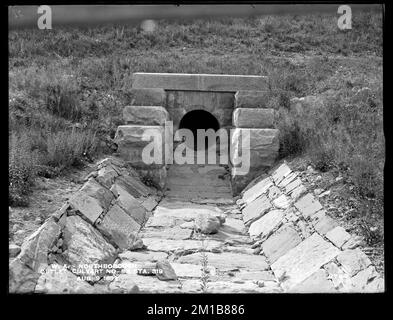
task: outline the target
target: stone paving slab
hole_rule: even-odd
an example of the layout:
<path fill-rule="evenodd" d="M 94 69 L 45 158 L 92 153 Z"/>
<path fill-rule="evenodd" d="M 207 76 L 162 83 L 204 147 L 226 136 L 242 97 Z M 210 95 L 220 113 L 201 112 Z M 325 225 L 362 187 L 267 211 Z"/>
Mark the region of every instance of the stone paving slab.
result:
<path fill-rule="evenodd" d="M 111 263 L 115 260 L 116 254 L 115 248 L 105 240 L 99 231 L 79 217 L 77 216 L 69 216 L 66 220 L 66 224 L 63 233 L 64 242 L 67 248 L 62 255 L 68 263 L 76 267 L 80 264 L 105 263 Z"/>
<path fill-rule="evenodd" d="M 183 240 L 190 239 L 192 235 L 193 231 L 192 229 L 181 228 L 180 226 L 175 226 L 177 227 L 169 228 L 146 228 L 139 234 L 143 238 L 161 238 L 173 240 Z"/>
<path fill-rule="evenodd" d="M 360 271 L 366 268 L 370 265 L 371 265 L 371 262 L 365 253 L 360 250 L 361 249 L 355 248 L 357 249 L 351 250 L 349 249 L 342 252 L 337 256 L 337 260 L 341 265 L 344 270 L 345 271 L 351 276 L 355 275 Z"/>
<path fill-rule="evenodd" d="M 294 204 L 297 209 L 303 214 L 303 216 L 307 218 L 310 217 L 316 213 L 320 210 L 323 209 L 321 205 L 318 200 L 316 200 L 314 196 L 309 193 L 308 193 L 300 199 Z"/>
<path fill-rule="evenodd" d="M 324 235 L 331 230 L 338 226 L 338 222 L 332 218 L 326 215 L 326 213 L 323 209 L 313 216 L 311 223 L 315 229 L 319 234 Z"/>
<path fill-rule="evenodd" d="M 268 178 L 264 179 L 249 189 L 245 192 L 244 193 L 242 198 L 244 202 L 248 204 L 255 200 L 257 198 L 266 193 L 268 189 L 272 186 L 273 186 L 273 182 L 269 176 Z"/>
<path fill-rule="evenodd" d="M 148 250 L 155 251 L 173 252 L 176 251 L 193 251 L 204 250 L 208 251 L 217 250 L 219 251 L 223 244 L 221 242 L 213 240 L 206 241 L 206 246 L 204 249 L 201 241 L 197 240 L 176 240 L 156 238 L 146 238 L 142 240 L 146 246 Z"/>
<path fill-rule="evenodd" d="M 341 248 L 351 237 L 351 235 L 347 232 L 346 232 L 344 228 L 340 226 L 337 226 L 325 234 L 326 238 L 330 240 L 336 247 Z"/>
<path fill-rule="evenodd" d="M 276 228 L 282 223 L 285 214 L 284 211 L 280 210 L 271 210 L 262 217 L 256 221 L 251 224 L 249 229 L 249 233 L 251 237 L 259 237 L 263 239 L 268 237 L 273 231 Z"/>
<path fill-rule="evenodd" d="M 256 199 L 247 205 L 243 210 L 243 220 L 245 224 L 250 223 L 256 220 L 261 217 L 272 208 L 272 206 L 269 199 L 264 195 L 262 195 L 262 196 Z"/>
<path fill-rule="evenodd" d="M 275 233 L 270 237 L 262 244 L 262 248 L 264 253 L 268 258 L 270 263 L 274 263 L 277 259 L 299 244 L 302 240 L 301 238 L 294 228 L 290 225 L 284 225 L 278 229 L 276 233 Z"/>
<path fill-rule="evenodd" d="M 97 228 L 104 234 L 113 240 L 113 241 L 119 248 L 123 249 L 127 249 L 131 247 L 135 240 L 135 234 L 140 230 L 140 225 L 119 206 L 115 204 L 108 212 L 103 219 L 98 225 Z"/>
<path fill-rule="evenodd" d="M 207 252 L 206 254 L 209 265 L 216 267 L 217 269 L 226 270 L 236 270 L 240 269 L 245 270 L 255 270 L 260 271 L 267 270 L 269 267 L 266 261 L 266 258 L 262 256 L 251 256 L 246 254 L 225 252 L 221 253 L 215 253 Z M 181 263 L 187 263 L 200 264 L 202 258 L 201 253 L 192 253 L 194 254 L 187 255 L 180 257 L 177 261 Z M 250 259 L 252 259 L 253 263 L 250 263 Z"/>
<path fill-rule="evenodd" d="M 294 293 L 332 293 L 337 292 L 331 280 L 329 280 L 327 272 L 323 269 L 319 269 L 306 279 L 299 284 L 292 288 L 289 292 Z"/>
<path fill-rule="evenodd" d="M 289 251 L 270 266 L 277 278 L 284 278 L 282 285 L 286 290 L 301 282 L 318 270 L 319 268 L 333 259 L 340 253 L 340 250 L 335 247 L 330 243 L 326 241 L 316 233 L 314 234 Z"/>

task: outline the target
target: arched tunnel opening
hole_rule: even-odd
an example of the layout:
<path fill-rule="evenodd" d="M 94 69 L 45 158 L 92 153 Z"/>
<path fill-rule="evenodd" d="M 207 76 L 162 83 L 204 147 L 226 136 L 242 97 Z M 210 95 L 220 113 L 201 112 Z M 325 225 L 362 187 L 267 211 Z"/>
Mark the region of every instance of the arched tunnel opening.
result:
<path fill-rule="evenodd" d="M 209 112 L 204 110 L 194 110 L 185 114 L 181 120 L 179 124 L 179 129 L 183 129 L 185 128 L 190 129 L 192 133 L 194 138 L 194 150 L 198 150 L 197 139 L 197 130 L 202 129 L 206 130 L 208 129 L 212 129 L 217 132 L 220 128 L 219 123 L 215 116 Z M 208 149 L 215 141 L 210 143 L 210 145 L 208 145 L 209 142 L 206 136 L 204 146 L 206 147 L 203 149 Z M 200 146 L 199 150 L 202 148 Z"/>

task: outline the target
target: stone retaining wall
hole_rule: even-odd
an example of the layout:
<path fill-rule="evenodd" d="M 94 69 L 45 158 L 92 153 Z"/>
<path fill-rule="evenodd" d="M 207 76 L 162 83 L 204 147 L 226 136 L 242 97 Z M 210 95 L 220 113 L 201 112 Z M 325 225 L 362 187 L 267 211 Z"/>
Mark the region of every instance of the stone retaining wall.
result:
<path fill-rule="evenodd" d="M 145 165 L 141 160 L 142 149 L 149 143 L 141 139 L 146 130 L 155 129 L 160 137 L 162 145 L 173 146 L 167 139 L 173 138 L 164 136 L 164 123 L 169 120 L 173 121 L 174 132 L 178 129 L 179 123 L 183 116 L 191 110 L 206 110 L 216 117 L 222 129 L 236 129 L 230 142 L 237 152 L 230 155 L 230 165 L 236 161 L 237 153 L 240 149 L 242 133 L 249 129 L 251 137 L 250 153 L 251 157 L 251 167 L 248 173 L 244 173 L 237 169 L 233 169 L 232 180 L 232 188 L 235 195 L 239 193 L 258 173 L 265 171 L 272 166 L 278 155 L 279 143 L 278 138 L 279 132 L 276 128 L 277 118 L 277 111 L 267 107 L 272 95 L 267 86 L 267 78 L 262 76 L 192 74 L 134 73 L 133 78 L 133 87 L 130 91 L 130 106 L 125 107 L 123 113 L 125 125 L 119 126 L 115 138 L 119 148 L 119 156 L 140 170 L 144 170 L 155 184 L 161 187 L 165 187 L 166 165 Z"/>
<path fill-rule="evenodd" d="M 361 238 L 350 234 L 332 218 L 326 212 L 316 197 L 307 191 L 297 173 L 292 171 L 285 163 L 271 171 L 269 175 L 263 175 L 251 182 L 241 194 L 241 198 L 237 202 L 241 209 L 244 223 L 248 228 L 249 235 L 255 242 L 253 247 L 266 257 L 275 276 L 285 292 L 384 292 L 384 281 L 379 275 L 367 256 L 360 248 Z"/>
<path fill-rule="evenodd" d="M 31 292 L 45 292 L 49 290 L 45 284 L 53 285 L 53 281 L 64 281 L 70 288 L 70 283 L 74 283 L 73 292 L 93 292 L 92 287 L 87 282 L 77 281 L 77 277 L 71 270 L 62 274 L 61 279 L 53 279 L 58 275 L 52 270 L 43 272 L 48 265 L 56 265 L 61 266 L 68 265 L 74 268 L 81 264 L 94 264 L 113 263 L 119 252 L 129 249 L 134 249 L 143 245 L 138 235 L 140 230 L 161 198 L 158 191 L 143 184 L 135 170 L 117 158 L 107 158 L 98 163 L 95 171 L 91 172 L 86 178 L 86 182 L 79 191 L 72 196 L 63 207 L 46 220 L 44 224 L 25 241 L 18 256 L 11 261 L 9 273 L 9 290 L 16 293 Z"/>

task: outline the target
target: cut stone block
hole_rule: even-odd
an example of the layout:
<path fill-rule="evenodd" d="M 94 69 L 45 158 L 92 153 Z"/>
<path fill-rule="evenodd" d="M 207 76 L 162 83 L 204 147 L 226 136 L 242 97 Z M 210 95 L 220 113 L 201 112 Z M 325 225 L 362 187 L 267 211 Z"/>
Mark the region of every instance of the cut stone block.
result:
<path fill-rule="evenodd" d="M 326 233 L 326 237 L 335 245 L 340 248 L 344 245 L 343 244 L 351 238 L 351 235 L 347 232 L 346 232 L 344 228 L 340 226 L 338 226 Z"/>
<path fill-rule="evenodd" d="M 73 267 L 77 268 L 79 264 L 111 263 L 115 260 L 116 254 L 115 248 L 105 240 L 99 231 L 79 217 L 77 216 L 69 216 L 66 220 L 66 224 L 63 230 L 63 235 L 64 245 L 66 249 L 62 255 Z"/>
<path fill-rule="evenodd" d="M 269 210 L 273 207 L 272 206 L 268 198 L 264 195 L 262 195 L 262 196 L 256 199 L 247 205 L 243 210 L 243 220 L 245 224 L 249 223 L 257 219 L 262 216 Z"/>
<path fill-rule="evenodd" d="M 341 251 L 330 243 L 324 240 L 321 236 L 315 233 L 290 250 L 271 265 L 271 268 L 278 279 L 283 279 L 281 284 L 284 289 L 290 289 L 310 276 L 322 266 L 336 257 Z"/>
<path fill-rule="evenodd" d="M 241 90 L 262 90 L 266 89 L 268 84 L 267 77 L 263 76 L 245 75 L 233 75 L 211 74 L 198 74 L 164 73 L 134 73 L 132 87 L 135 88 L 161 88 L 167 90 L 184 90 L 207 91 L 214 91 L 235 92 Z"/>
<path fill-rule="evenodd" d="M 165 153 L 165 145 L 164 126 L 158 126 L 128 125 L 121 125 L 123 126 L 118 126 L 115 137 L 115 141 L 118 146 L 118 153 L 121 158 L 128 163 L 137 168 L 150 167 L 162 167 L 165 163 L 164 157 Z M 149 145 L 148 149 L 151 152 L 147 152 L 148 158 L 143 160 L 143 153 L 147 145 Z"/>
<path fill-rule="evenodd" d="M 302 240 L 294 228 L 288 225 L 284 225 L 280 228 L 272 235 L 262 244 L 262 248 L 264 253 L 267 257 L 269 259 L 270 263 L 274 263 L 277 259 L 299 244 Z"/>
<path fill-rule="evenodd" d="M 313 215 L 320 210 L 323 209 L 321 205 L 318 200 L 316 200 L 312 194 L 308 193 L 299 200 L 294 204 L 296 208 L 300 211 L 305 218 L 311 217 Z"/>
<path fill-rule="evenodd" d="M 334 219 L 326 215 L 326 214 L 325 210 L 321 210 L 314 215 L 313 214 L 312 220 L 311 222 L 314 227 L 314 228 L 319 234 L 324 235 L 331 230 L 338 226 L 338 222 Z"/>
<path fill-rule="evenodd" d="M 61 232 L 61 227 L 51 219 L 46 221 L 43 225 L 26 239 L 22 245 L 20 254 L 18 255 L 18 259 L 32 270 L 36 271 L 40 271 L 40 267 L 46 267 L 48 264 L 48 254 L 57 241 Z"/>
<path fill-rule="evenodd" d="M 165 121 L 169 121 L 169 115 L 165 108 L 158 106 L 126 106 L 123 110 L 123 118 L 126 124 L 141 125 L 159 125 L 157 126 L 165 125 Z"/>
<path fill-rule="evenodd" d="M 151 195 L 151 190 L 138 179 L 134 177 L 130 176 L 121 176 L 117 177 L 115 182 L 115 186 L 118 185 L 120 186 L 133 196 L 138 199 L 142 197 L 147 197 L 150 193 Z"/>
<path fill-rule="evenodd" d="M 238 108 L 266 108 L 268 102 L 271 96 L 271 92 L 269 91 L 238 91 L 235 95 L 235 107 Z"/>
<path fill-rule="evenodd" d="M 96 179 L 99 183 L 108 188 L 110 188 L 114 182 L 115 179 L 118 175 L 117 171 L 112 167 L 108 165 L 99 169 Z"/>
<path fill-rule="evenodd" d="M 293 172 L 292 172 L 289 174 L 278 183 L 278 187 L 283 188 L 284 188 L 289 184 L 294 181 L 297 177 L 297 173 Z"/>
<path fill-rule="evenodd" d="M 84 216 L 92 223 L 94 223 L 104 210 L 108 209 L 110 204 L 114 197 L 111 191 L 104 187 L 99 184 L 94 178 L 90 178 L 84 185 L 75 195 L 70 198 L 69 203 L 72 208 L 77 210 Z"/>
<path fill-rule="evenodd" d="M 136 232 L 140 229 L 140 225 L 119 206 L 115 204 L 108 212 L 100 224 L 98 224 L 97 228 L 121 249 L 127 249 L 131 247 L 135 240 L 135 236 Z"/>
<path fill-rule="evenodd" d="M 200 215 L 210 215 L 219 218 L 220 221 L 223 215 L 223 211 L 217 207 L 208 205 L 193 204 L 181 202 L 165 203 L 164 200 L 156 208 L 154 212 L 154 217 L 168 216 L 179 219 L 185 221 L 192 221 L 196 219 Z"/>
<path fill-rule="evenodd" d="M 358 272 L 355 276 L 351 278 L 352 286 L 351 291 L 354 292 L 360 292 L 358 293 L 367 292 L 372 292 L 374 291 L 370 291 L 370 283 L 380 276 L 378 274 L 376 271 L 374 266 L 369 266 L 369 267 L 363 270 Z"/>
<path fill-rule="evenodd" d="M 9 293 L 32 293 L 41 274 L 40 272 L 34 270 L 29 267 L 18 258 L 14 258 L 10 263 L 9 266 Z"/>
<path fill-rule="evenodd" d="M 272 210 L 266 214 L 262 217 L 256 221 L 252 223 L 249 229 L 249 233 L 251 237 L 260 237 L 263 239 L 267 238 L 277 227 L 281 224 L 285 214 L 284 211 L 280 210 Z"/>
<path fill-rule="evenodd" d="M 298 178 L 296 178 L 296 179 L 292 181 L 285 186 L 285 191 L 287 194 L 291 194 L 293 191 L 294 190 L 302 184 L 301 180 Z"/>
<path fill-rule="evenodd" d="M 116 201 L 119 206 L 131 217 L 140 225 L 145 221 L 146 217 L 146 209 L 141 205 L 140 200 L 138 200 L 130 194 L 120 185 L 114 185 L 111 190 L 114 192 L 117 197 Z"/>
<path fill-rule="evenodd" d="M 274 200 L 273 199 L 273 204 L 276 208 L 281 209 L 287 209 L 290 205 L 290 200 L 287 196 L 283 194 Z"/>
<path fill-rule="evenodd" d="M 235 253 L 228 252 L 218 253 L 213 253 L 207 252 L 206 255 L 209 265 L 214 267 L 220 270 L 224 270 L 229 271 L 229 270 L 256 271 L 262 271 L 270 269 L 264 256 L 256 255 L 251 256 L 247 254 Z M 181 263 L 185 263 L 200 264 L 202 256 L 200 252 L 179 257 L 177 262 Z M 250 263 L 250 259 L 252 259 L 252 263 Z"/>
<path fill-rule="evenodd" d="M 148 211 L 152 211 L 157 205 L 157 201 L 151 196 L 150 196 L 142 200 L 141 198 L 141 205 Z"/>
<path fill-rule="evenodd" d="M 250 168 L 256 168 L 269 167 L 273 165 L 278 155 L 279 145 L 278 135 L 280 130 L 276 129 L 245 129 L 237 128 L 231 131 L 231 150 L 230 159 L 233 166 L 237 167 L 241 166 L 242 161 L 246 160 L 242 158 L 246 155 L 240 156 L 238 154 L 242 155 L 242 151 L 248 150 L 250 157 Z M 242 147 L 243 140 L 246 144 L 245 148 Z M 247 136 L 249 136 L 249 147 L 247 141 Z"/>
<path fill-rule="evenodd" d="M 273 185 L 273 183 L 270 177 L 268 177 L 259 182 L 249 189 L 245 191 L 242 198 L 244 202 L 248 204 L 255 200 L 257 198 L 266 193 L 269 188 Z"/>
<path fill-rule="evenodd" d="M 236 108 L 233 113 L 233 120 L 232 125 L 238 128 L 274 128 L 276 118 L 276 114 L 274 109 L 263 109 L 241 108 Z"/>
<path fill-rule="evenodd" d="M 329 278 L 332 282 L 335 288 L 340 292 L 351 292 L 352 288 L 352 284 L 351 277 L 340 267 L 334 262 L 329 262 L 322 267 L 328 272 L 328 276 Z"/>
<path fill-rule="evenodd" d="M 130 105 L 145 106 L 164 106 L 166 98 L 165 90 L 161 88 L 132 88 L 129 93 L 130 93 Z"/>
<path fill-rule="evenodd" d="M 360 271 L 365 269 L 372 264 L 371 263 L 371 262 L 367 255 L 358 248 L 351 250 L 349 249 L 344 251 L 340 254 L 337 256 L 337 260 L 341 265 L 345 272 L 347 272 L 350 276 L 354 276 L 355 275 Z"/>
<path fill-rule="evenodd" d="M 281 165 L 276 169 L 274 171 L 271 176 L 272 176 L 274 183 L 277 185 L 287 176 L 293 171 L 288 167 L 289 166 L 285 163 L 284 163 Z"/>
<path fill-rule="evenodd" d="M 337 292 L 331 280 L 328 279 L 327 273 L 324 269 L 320 269 L 315 272 L 310 276 L 292 289 L 291 288 L 290 292 L 295 293 L 332 293 Z"/>
<path fill-rule="evenodd" d="M 232 118 L 234 98 L 233 99 L 234 94 L 230 92 L 194 91 L 167 91 L 167 103 L 166 107 L 171 119 L 173 122 L 173 129 L 177 130 L 182 117 L 189 112 L 196 109 L 203 110 L 211 113 L 219 122 L 221 128 L 232 125 Z"/>
<path fill-rule="evenodd" d="M 302 185 L 297 186 L 296 188 L 292 190 L 290 194 L 292 199 L 296 201 L 298 199 L 305 193 L 307 192 L 307 190 L 305 186 L 301 184 Z"/>

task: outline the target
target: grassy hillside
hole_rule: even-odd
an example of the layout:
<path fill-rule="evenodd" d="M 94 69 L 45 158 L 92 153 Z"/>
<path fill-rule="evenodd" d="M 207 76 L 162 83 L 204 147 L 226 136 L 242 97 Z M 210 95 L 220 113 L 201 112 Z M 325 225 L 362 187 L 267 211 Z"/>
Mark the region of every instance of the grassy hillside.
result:
<path fill-rule="evenodd" d="M 129 101 L 132 72 L 174 72 L 265 75 L 270 77 L 270 88 L 282 115 L 280 126 L 282 135 L 281 156 L 305 155 L 321 170 L 341 169 L 356 186 L 359 197 L 372 204 L 372 212 L 382 213 L 384 150 L 382 90 L 382 16 L 373 12 L 353 15 L 352 30 L 340 31 L 337 27 L 337 15 L 259 17 L 236 19 L 159 21 L 154 32 L 148 34 L 135 27 L 109 25 L 92 28 L 58 28 L 48 31 L 34 30 L 14 31 L 9 33 L 9 88 L 10 190 L 10 200 L 13 205 L 27 205 L 29 189 L 36 175 L 53 176 L 94 156 L 98 152 L 110 152 L 110 141 L 117 126 L 122 123 L 121 110 Z M 289 109 L 290 98 L 317 95 L 322 101 L 320 105 L 298 114 Z"/>

